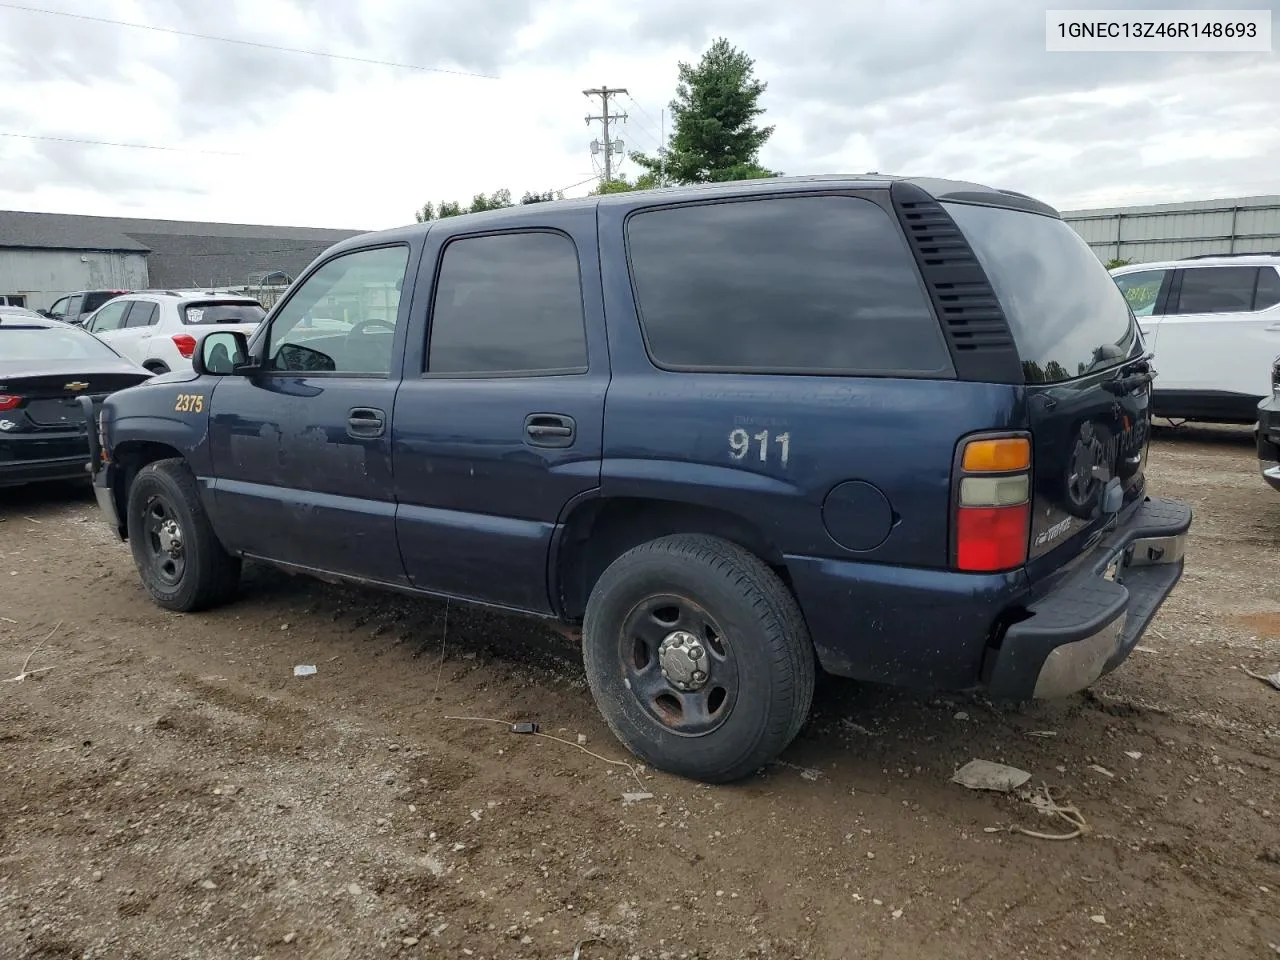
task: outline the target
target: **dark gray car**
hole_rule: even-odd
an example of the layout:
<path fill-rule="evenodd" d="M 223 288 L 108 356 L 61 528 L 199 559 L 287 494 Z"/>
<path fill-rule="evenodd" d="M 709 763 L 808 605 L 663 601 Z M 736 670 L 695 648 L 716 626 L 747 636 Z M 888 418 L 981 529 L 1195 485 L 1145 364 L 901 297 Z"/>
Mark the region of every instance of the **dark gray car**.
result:
<path fill-rule="evenodd" d="M 84 318 L 113 298 L 133 292 L 125 289 L 100 289 L 75 292 L 59 299 L 48 310 L 40 312 L 45 316 L 76 325 L 80 324 Z"/>

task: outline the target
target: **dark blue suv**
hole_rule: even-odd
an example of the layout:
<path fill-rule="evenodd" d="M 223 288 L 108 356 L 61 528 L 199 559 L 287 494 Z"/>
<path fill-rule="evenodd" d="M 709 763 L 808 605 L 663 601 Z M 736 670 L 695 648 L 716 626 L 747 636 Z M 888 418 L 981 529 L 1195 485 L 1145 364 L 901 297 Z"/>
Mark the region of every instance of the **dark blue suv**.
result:
<path fill-rule="evenodd" d="M 189 373 L 171 373 L 110 396 L 98 417 L 94 468 L 99 504 L 131 549 L 147 591 L 164 608 L 189 612 L 231 599 L 245 558 L 327 578 L 457 599 L 580 625 L 586 672 L 599 707 L 622 742 L 653 766 L 713 782 L 742 778 L 777 756 L 798 733 L 810 708 L 815 672 L 925 688 L 984 690 L 998 698 L 1054 697 L 1079 691 L 1122 663 L 1181 574 L 1190 509 L 1147 496 L 1144 476 L 1153 372 L 1132 312 L 1099 260 L 1053 209 L 1023 195 L 960 182 L 871 176 L 771 179 L 522 206 L 350 238 L 324 253 L 292 287 L 250 341 L 232 330 L 206 334 Z"/>

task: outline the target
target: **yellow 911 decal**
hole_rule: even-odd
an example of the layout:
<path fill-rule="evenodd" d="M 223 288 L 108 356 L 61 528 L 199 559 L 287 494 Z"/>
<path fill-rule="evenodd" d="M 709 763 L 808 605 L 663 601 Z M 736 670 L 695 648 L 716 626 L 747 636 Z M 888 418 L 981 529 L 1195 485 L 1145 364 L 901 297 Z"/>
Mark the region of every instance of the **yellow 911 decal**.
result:
<path fill-rule="evenodd" d="M 195 394 L 178 394 L 176 400 L 174 411 L 181 412 L 189 412 L 200 413 L 203 411 L 204 399 L 203 395 Z"/>

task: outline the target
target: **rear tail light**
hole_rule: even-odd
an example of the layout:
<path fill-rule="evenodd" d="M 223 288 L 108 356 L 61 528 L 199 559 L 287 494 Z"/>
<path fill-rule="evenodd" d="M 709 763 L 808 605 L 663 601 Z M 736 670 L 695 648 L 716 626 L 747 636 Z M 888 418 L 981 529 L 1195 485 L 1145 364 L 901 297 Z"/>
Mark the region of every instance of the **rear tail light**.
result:
<path fill-rule="evenodd" d="M 196 340 L 193 336 L 185 334 L 177 334 L 172 336 L 172 339 L 182 357 L 189 359 L 193 356 L 196 346 Z"/>
<path fill-rule="evenodd" d="M 23 398 L 16 395 L 12 395 L 0 394 L 0 411 L 6 411 L 13 410 L 21 404 Z"/>
<path fill-rule="evenodd" d="M 954 566 L 966 572 L 995 572 L 1013 569 L 1023 565 L 1027 558 L 1031 504 L 1031 439 L 1021 434 L 994 437 L 989 436 L 965 441 L 958 462 L 958 481 L 955 485 Z"/>

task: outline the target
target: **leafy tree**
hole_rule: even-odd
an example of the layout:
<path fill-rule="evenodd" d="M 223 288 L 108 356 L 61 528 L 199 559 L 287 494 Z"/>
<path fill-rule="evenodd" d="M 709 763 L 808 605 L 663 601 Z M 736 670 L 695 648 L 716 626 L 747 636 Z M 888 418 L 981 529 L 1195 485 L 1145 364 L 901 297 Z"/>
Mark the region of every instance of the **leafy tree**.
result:
<path fill-rule="evenodd" d="M 645 170 L 655 186 L 664 173 L 666 182 L 690 184 L 779 176 L 759 164 L 759 151 L 773 133 L 774 126 L 758 126 L 755 121 L 765 112 L 758 102 L 768 85 L 754 76 L 754 60 L 722 38 L 717 39 L 694 66 L 681 61 L 675 99 L 669 104 L 674 124 L 663 158 L 633 153 L 630 159 Z"/>
<path fill-rule="evenodd" d="M 441 201 L 438 206 L 429 202 L 415 212 L 415 220 L 420 223 L 448 217 L 510 207 L 514 205 L 509 189 L 504 188 L 496 191 L 491 195 L 480 193 L 474 196 L 469 205 L 465 206 L 456 201 Z"/>
<path fill-rule="evenodd" d="M 520 205 L 525 205 L 543 202 L 549 202 L 557 198 L 555 192 L 550 190 L 543 192 L 526 192 L 522 197 L 520 201 Z"/>
<path fill-rule="evenodd" d="M 1129 259 L 1113 258 L 1106 263 L 1106 269 L 1111 270 L 1128 265 L 1132 262 Z"/>
<path fill-rule="evenodd" d="M 597 196 L 631 191 L 652 189 L 663 185 L 658 175 L 650 173 L 643 173 L 633 182 L 623 175 L 619 175 L 607 182 L 603 181 L 591 191 L 591 195 Z"/>
<path fill-rule="evenodd" d="M 509 189 L 503 188 L 488 196 L 482 193 L 476 194 L 473 198 L 470 206 L 466 212 L 473 213 L 506 208 L 514 206 Z"/>

